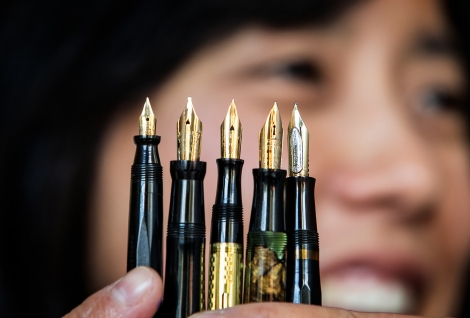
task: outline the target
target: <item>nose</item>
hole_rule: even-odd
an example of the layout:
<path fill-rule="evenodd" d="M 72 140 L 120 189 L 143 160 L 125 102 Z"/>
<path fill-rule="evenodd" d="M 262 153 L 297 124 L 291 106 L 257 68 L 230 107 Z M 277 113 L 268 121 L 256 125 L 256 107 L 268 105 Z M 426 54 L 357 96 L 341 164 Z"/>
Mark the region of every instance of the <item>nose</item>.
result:
<path fill-rule="evenodd" d="M 333 154 L 325 164 L 328 175 L 322 180 L 321 191 L 328 197 L 348 211 L 363 213 L 370 211 L 390 211 L 386 215 L 410 221 L 424 221 L 432 215 L 439 191 L 438 171 L 430 144 L 415 125 L 409 111 L 390 94 L 385 81 L 371 78 L 367 90 L 356 90 L 357 93 L 345 94 L 349 99 L 341 102 L 341 106 L 335 127 L 341 127 L 335 135 L 335 141 L 330 141 Z"/>

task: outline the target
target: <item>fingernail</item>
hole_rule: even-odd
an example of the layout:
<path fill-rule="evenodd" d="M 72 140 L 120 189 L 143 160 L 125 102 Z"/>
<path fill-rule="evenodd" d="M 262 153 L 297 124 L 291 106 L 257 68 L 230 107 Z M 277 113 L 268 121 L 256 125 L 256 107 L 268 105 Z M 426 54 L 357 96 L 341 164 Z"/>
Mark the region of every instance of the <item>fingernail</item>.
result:
<path fill-rule="evenodd" d="M 142 267 L 138 267 L 126 274 L 126 276 L 114 286 L 112 288 L 110 293 L 114 300 L 118 302 L 127 306 L 132 305 L 139 303 L 144 296 L 149 292 L 152 282 L 152 275 L 146 268 Z"/>

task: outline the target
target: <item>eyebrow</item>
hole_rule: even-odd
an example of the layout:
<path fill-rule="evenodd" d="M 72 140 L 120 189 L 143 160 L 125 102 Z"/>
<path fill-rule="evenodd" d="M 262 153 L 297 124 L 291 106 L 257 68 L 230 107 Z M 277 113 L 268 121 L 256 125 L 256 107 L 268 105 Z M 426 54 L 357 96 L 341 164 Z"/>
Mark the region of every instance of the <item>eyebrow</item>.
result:
<path fill-rule="evenodd" d="M 411 51 L 412 55 L 426 57 L 454 57 L 454 58 L 458 56 L 458 51 L 457 44 L 454 37 L 448 32 L 438 32 L 426 31 L 418 34 L 413 40 L 412 49 Z"/>

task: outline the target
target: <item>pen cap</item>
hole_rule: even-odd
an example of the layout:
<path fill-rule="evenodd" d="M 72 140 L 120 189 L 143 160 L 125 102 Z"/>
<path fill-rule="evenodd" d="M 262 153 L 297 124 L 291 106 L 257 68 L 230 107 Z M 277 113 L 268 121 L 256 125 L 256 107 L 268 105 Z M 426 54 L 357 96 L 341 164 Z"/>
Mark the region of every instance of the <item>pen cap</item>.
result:
<path fill-rule="evenodd" d="M 316 215 L 314 193 L 315 179 L 311 177 L 290 177 L 286 179 L 286 231 L 301 230 L 306 230 L 317 231 Z"/>
<path fill-rule="evenodd" d="M 171 199 L 168 225 L 185 223 L 205 225 L 204 208 L 204 195 L 203 182 L 206 171 L 206 162 L 200 161 L 175 160 L 170 162 L 170 171 L 172 179 Z"/>
<path fill-rule="evenodd" d="M 254 192 L 249 231 L 264 231 L 285 232 L 284 192 L 284 188 L 286 177 L 286 170 L 278 169 L 253 169 L 254 185 Z"/>

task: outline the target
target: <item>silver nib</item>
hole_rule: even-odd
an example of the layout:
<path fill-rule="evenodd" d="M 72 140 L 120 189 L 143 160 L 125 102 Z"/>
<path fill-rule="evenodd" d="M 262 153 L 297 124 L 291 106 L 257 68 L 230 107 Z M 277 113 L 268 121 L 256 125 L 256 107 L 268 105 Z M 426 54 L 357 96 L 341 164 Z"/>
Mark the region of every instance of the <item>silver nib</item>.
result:
<path fill-rule="evenodd" d="M 309 134 L 307 129 L 301 117 L 296 104 L 294 106 L 288 128 L 289 156 L 289 176 L 300 176 L 304 177 L 309 175 L 308 167 L 309 155 Z"/>

